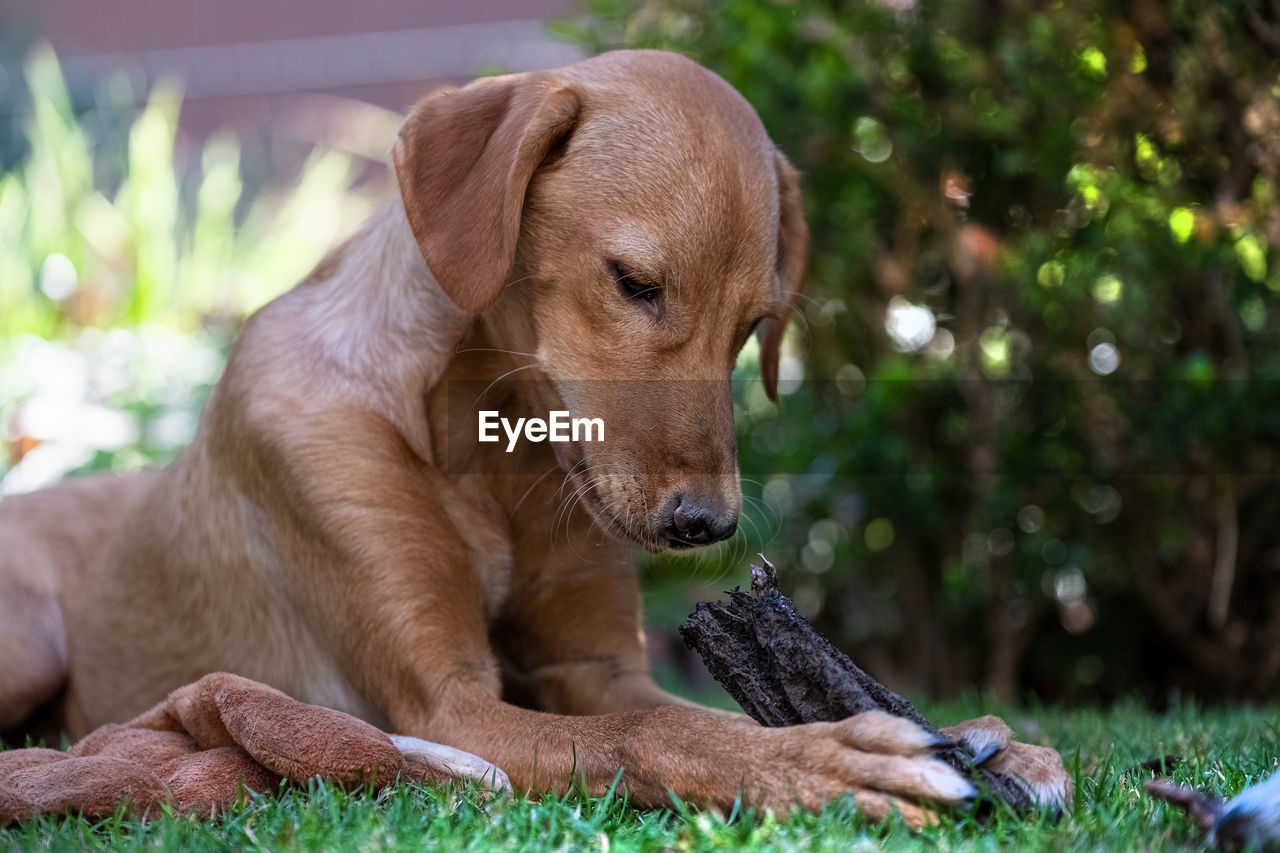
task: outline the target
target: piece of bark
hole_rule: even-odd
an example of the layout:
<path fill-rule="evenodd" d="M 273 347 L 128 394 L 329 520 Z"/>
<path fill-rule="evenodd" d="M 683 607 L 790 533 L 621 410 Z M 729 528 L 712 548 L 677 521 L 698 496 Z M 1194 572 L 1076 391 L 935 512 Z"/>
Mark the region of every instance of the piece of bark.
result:
<path fill-rule="evenodd" d="M 751 593 L 732 589 L 729 604 L 700 602 L 679 630 L 686 644 L 700 655 L 713 677 L 728 691 L 748 715 L 763 725 L 773 727 L 839 720 L 865 711 L 880 710 L 911 721 L 944 740 L 940 732 L 910 703 L 872 678 L 816 631 L 778 589 L 776 568 L 761 555 L 764 566 L 752 566 Z M 993 794 L 1019 810 L 1035 807 L 1027 792 L 1016 780 L 974 766 L 973 759 L 961 746 L 949 741 L 937 749 L 937 757 L 966 774 L 975 773 Z"/>

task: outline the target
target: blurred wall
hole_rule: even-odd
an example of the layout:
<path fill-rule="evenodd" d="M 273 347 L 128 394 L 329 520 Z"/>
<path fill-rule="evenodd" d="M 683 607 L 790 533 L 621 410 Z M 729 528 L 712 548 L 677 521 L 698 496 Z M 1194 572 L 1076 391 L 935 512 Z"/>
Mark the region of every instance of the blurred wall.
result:
<path fill-rule="evenodd" d="M 469 2 L 397 0 L 357 3 L 328 0 L 223 0 L 213 3 L 160 0 L 6 0 L 0 6 L 0 29 L 9 41 L 46 37 L 60 56 L 73 94 L 90 92 L 101 79 L 123 68 L 142 84 L 167 74 L 181 79 L 186 99 L 182 128 L 199 136 L 218 128 L 249 129 L 293 107 L 300 93 L 336 95 L 370 102 L 399 112 L 436 84 L 464 81 L 488 69 L 527 70 L 567 64 L 582 55 L 580 47 L 551 39 L 544 32 L 544 19 L 569 14 L 577 5 L 570 0 L 476 0 Z"/>

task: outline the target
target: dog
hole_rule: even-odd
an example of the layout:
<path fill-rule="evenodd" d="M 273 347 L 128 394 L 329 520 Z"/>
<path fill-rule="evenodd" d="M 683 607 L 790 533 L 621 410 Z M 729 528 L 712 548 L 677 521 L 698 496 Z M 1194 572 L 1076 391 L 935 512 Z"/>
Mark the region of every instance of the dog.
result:
<path fill-rule="evenodd" d="M 706 546 L 733 535 L 741 502 L 729 375 L 750 334 L 760 340 L 762 381 L 775 397 L 781 336 L 804 273 L 808 239 L 798 174 L 770 140 L 753 109 L 727 82 L 688 59 L 661 51 L 618 51 L 552 71 L 489 78 L 427 96 L 406 117 L 392 153 L 398 193 L 305 280 L 245 321 L 190 444 L 165 470 L 124 477 L 98 476 L 5 500 L 0 510 L 0 637 L 13 652 L 0 661 L 0 728 L 45 715 L 73 735 L 137 714 L 183 684 L 220 669 L 265 682 L 301 700 L 346 711 L 385 729 L 466 750 L 502 768 L 519 790 L 564 791 L 574 781 L 601 795 L 619 772 L 637 806 L 662 807 L 671 797 L 727 810 L 738 796 L 765 809 L 815 808 L 847 791 L 872 818 L 897 810 L 919 825 L 929 803 L 964 803 L 976 795 L 972 783 L 929 755 L 935 740 L 909 723 L 880 713 L 790 728 L 763 728 L 743 715 L 703 708 L 659 689 L 648 670 L 632 551 Z M 977 740 L 992 769 L 1021 775 L 1047 805 L 1069 801 L 1072 783 L 1055 751 L 1013 742 L 1004 723 L 985 717 L 950 732 Z M 607 441 L 480 443 L 470 408 L 477 390 L 506 416 L 540 416 L 556 409 L 600 418 Z"/>

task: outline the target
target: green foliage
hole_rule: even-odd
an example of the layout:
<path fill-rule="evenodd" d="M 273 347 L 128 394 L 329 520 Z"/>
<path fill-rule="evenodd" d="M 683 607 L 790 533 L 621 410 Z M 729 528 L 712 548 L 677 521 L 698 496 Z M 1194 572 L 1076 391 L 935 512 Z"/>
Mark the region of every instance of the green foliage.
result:
<path fill-rule="evenodd" d="M 24 129 L 25 154 L 0 179 L 0 422 L 8 425 L 9 458 L 26 460 L 5 485 L 9 489 L 44 483 L 71 468 L 130 467 L 170 457 L 189 438 L 204 392 L 216 377 L 234 326 L 244 315 L 300 280 L 332 243 L 349 231 L 369 207 L 368 195 L 352 189 L 361 163 L 349 154 L 317 148 L 283 190 L 271 187 L 249 191 L 243 183 L 239 141 L 228 133 L 217 134 L 195 150 L 177 136 L 180 90 L 167 82 L 154 87 L 137 115 L 119 115 L 108 106 L 127 84 L 124 80 L 105 80 L 99 104 L 73 105 L 52 50 L 40 44 L 29 54 L 24 73 L 29 103 Z"/>
<path fill-rule="evenodd" d="M 1005 697 L 1030 689 L 1055 698 L 1192 689 L 1210 696 L 1266 694 L 1276 684 L 1280 537 L 1274 522 L 1280 461 L 1280 207 L 1280 71 L 1265 22 L 1228 3 L 840 2 L 833 0 L 588 0 L 593 17 L 563 29 L 595 50 L 625 46 L 675 49 L 719 72 L 754 104 L 774 139 L 806 175 L 806 203 L 813 239 L 808 290 L 789 344 L 809 379 L 773 412 L 749 388 L 740 395 L 741 466 L 757 508 L 744 541 L 705 562 L 712 573 L 739 573 L 742 553 L 764 548 L 817 623 L 898 685 L 950 692 L 979 679 Z M 659 581 L 687 571 L 676 561 L 659 560 L 652 573 Z"/>
<path fill-rule="evenodd" d="M 798 814 L 789 823 L 748 811 L 731 819 L 680 808 L 665 812 L 638 812 L 627 804 L 624 790 L 594 800 L 575 794 L 541 800 L 483 801 L 476 791 L 402 784 L 381 793 L 345 792 L 330 783 L 261 798 L 215 822 L 160 814 L 145 822 L 120 816 L 95 825 L 78 818 L 45 818 L 0 832 L 0 849 L 191 850 L 478 850 L 482 849 L 639 851 L 710 850 L 814 851 L 954 849 L 1069 850 L 1203 850 L 1203 837 L 1183 815 L 1146 797 L 1139 787 L 1145 775 L 1132 769 L 1155 756 L 1178 753 L 1187 760 L 1172 773 L 1177 781 L 1230 796 L 1280 768 L 1274 716 L 1255 711 L 1203 712 L 1184 706 L 1158 718 L 1124 705 L 1104 712 L 1039 712 L 1035 723 L 1010 716 L 1026 737 L 1028 725 L 1061 749 L 1076 778 L 1077 805 L 1073 816 L 1056 824 L 998 813 L 992 823 L 980 824 L 968 815 L 944 815 L 938 826 L 913 834 L 898 819 L 871 826 L 843 799 L 816 815 Z M 956 720 L 982 713 L 1008 710 L 970 704 L 928 711 L 939 720 Z"/>

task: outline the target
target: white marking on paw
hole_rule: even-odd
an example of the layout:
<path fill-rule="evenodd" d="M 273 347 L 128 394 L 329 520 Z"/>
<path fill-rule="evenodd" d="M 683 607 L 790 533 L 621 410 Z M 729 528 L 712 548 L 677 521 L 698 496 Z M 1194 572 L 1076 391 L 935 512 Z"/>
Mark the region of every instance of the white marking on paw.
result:
<path fill-rule="evenodd" d="M 443 773 L 456 777 L 476 780 L 497 791 L 511 791 L 511 783 L 506 773 L 496 766 L 473 754 L 446 745 L 430 742 L 410 736 L 390 735 L 392 742 L 403 755 L 414 758 Z"/>

